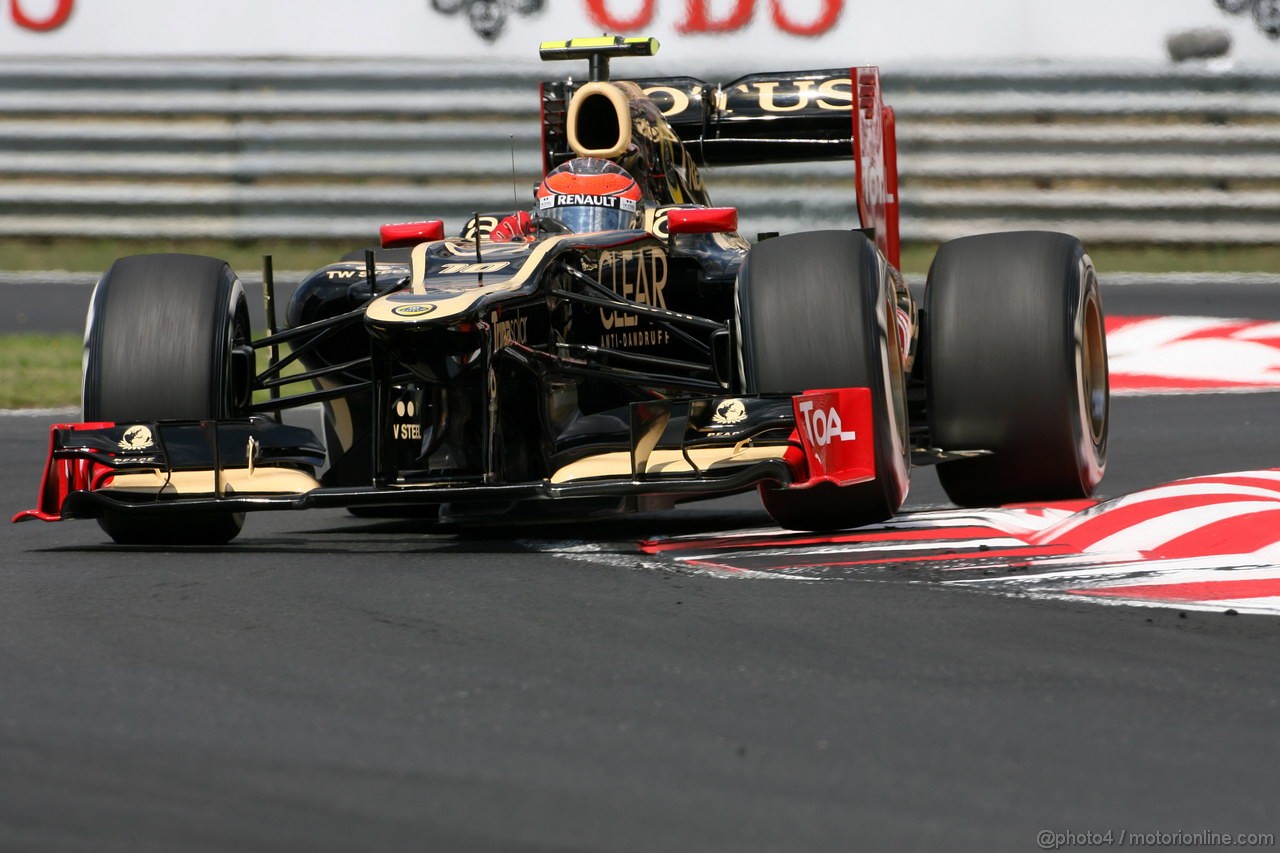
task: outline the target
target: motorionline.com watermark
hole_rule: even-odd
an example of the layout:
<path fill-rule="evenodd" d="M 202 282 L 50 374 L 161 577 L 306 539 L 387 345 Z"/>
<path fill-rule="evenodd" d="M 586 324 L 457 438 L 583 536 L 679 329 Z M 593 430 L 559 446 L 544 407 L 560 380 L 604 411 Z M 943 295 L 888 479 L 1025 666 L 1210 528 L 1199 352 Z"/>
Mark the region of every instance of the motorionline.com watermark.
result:
<path fill-rule="evenodd" d="M 1041 830 L 1037 835 L 1037 846 L 1044 850 L 1056 850 L 1075 847 L 1123 846 L 1157 848 L 1205 846 L 1232 847 L 1275 847 L 1275 837 L 1274 833 L 1223 833 L 1210 831 L 1138 832 L 1122 829 L 1105 831 L 1061 832 L 1050 830 Z"/>

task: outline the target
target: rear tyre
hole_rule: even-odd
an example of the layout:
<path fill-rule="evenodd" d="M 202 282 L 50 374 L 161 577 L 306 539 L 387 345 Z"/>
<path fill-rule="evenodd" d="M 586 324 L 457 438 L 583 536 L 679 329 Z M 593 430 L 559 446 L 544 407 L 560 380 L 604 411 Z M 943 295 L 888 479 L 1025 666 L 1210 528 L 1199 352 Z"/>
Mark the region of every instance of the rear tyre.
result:
<path fill-rule="evenodd" d="M 249 405 L 254 366 L 247 302 L 240 282 L 225 261 L 192 255 L 160 254 L 121 258 L 105 273 L 93 294 L 86 333 L 84 363 L 83 416 L 86 421 L 137 422 L 164 419 L 215 419 L 235 417 Z M 110 512 L 98 522 L 112 539 L 123 544 L 224 544 L 240 533 L 244 513 L 186 513 L 140 518 Z"/>
<path fill-rule="evenodd" d="M 806 530 L 826 530 L 863 525 L 892 517 L 901 506 L 910 485 L 904 379 L 893 305 L 893 291 L 874 245 L 858 232 L 824 231 L 777 237 L 755 245 L 744 262 L 738 282 L 738 320 L 744 382 L 747 393 L 796 393 L 817 388 L 870 387 L 873 407 L 876 477 L 871 482 L 841 487 L 825 484 L 805 490 L 761 486 L 761 498 L 768 513 L 783 527 Z"/>
<path fill-rule="evenodd" d="M 929 421 L 933 443 L 944 450 L 990 449 L 993 455 L 943 463 L 936 470 L 949 499 L 961 506 L 985 506 L 1024 501 L 1082 498 L 1091 495 L 1105 472 L 1109 413 L 1108 371 L 1103 311 L 1097 278 L 1091 261 L 1076 238 L 1052 232 L 1015 232 L 962 238 L 942 245 L 932 265 L 927 284 Z"/>

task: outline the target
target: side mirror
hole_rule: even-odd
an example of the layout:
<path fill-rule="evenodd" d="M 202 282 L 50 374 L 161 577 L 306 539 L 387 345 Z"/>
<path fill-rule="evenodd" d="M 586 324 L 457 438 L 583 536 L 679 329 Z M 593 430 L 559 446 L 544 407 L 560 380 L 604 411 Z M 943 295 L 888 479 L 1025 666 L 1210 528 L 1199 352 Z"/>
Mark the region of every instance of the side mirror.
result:
<path fill-rule="evenodd" d="M 382 225 L 380 229 L 381 247 L 385 249 L 411 247 L 420 243 L 444 239 L 444 223 L 440 220 L 425 221 Z"/>
<path fill-rule="evenodd" d="M 667 212 L 667 232 L 671 235 L 703 233 L 719 233 L 736 232 L 738 227 L 738 213 L 735 207 L 713 207 L 711 208 L 680 208 L 672 209 Z"/>

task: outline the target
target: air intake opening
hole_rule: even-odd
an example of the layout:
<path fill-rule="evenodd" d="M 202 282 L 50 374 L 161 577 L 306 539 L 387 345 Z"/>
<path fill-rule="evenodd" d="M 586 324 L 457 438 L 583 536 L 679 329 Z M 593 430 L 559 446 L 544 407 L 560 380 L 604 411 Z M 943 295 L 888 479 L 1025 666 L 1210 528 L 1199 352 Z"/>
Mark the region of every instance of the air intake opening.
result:
<path fill-rule="evenodd" d="M 593 150 L 612 149 L 617 145 L 621 131 L 619 117 L 614 104 L 611 99 L 602 94 L 591 94 L 582 99 L 577 116 L 577 138 L 582 147 Z"/>
<path fill-rule="evenodd" d="M 624 154 L 631 142 L 630 106 L 628 96 L 616 86 L 601 82 L 592 82 L 584 85 L 574 96 L 570 104 L 567 126 L 570 146 L 578 156 L 612 159 Z"/>

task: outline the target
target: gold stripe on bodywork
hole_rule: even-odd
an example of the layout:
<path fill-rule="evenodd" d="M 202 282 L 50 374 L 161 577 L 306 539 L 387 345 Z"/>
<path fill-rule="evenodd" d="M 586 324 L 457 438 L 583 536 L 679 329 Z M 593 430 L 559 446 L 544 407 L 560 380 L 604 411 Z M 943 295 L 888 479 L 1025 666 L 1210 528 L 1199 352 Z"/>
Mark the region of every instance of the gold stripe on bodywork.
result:
<path fill-rule="evenodd" d="M 698 469 L 705 472 L 783 458 L 788 445 L 778 446 L 689 448 L 687 452 Z M 552 484 L 601 477 L 631 477 L 631 454 L 625 450 L 586 457 L 557 470 L 551 477 Z M 680 450 L 656 450 L 650 455 L 646 468 L 646 476 L 696 474 L 695 470 L 689 464 Z"/>
<path fill-rule="evenodd" d="M 118 492 L 175 495 L 212 495 L 215 491 L 214 471 L 180 471 L 167 474 L 157 470 L 143 473 L 116 474 L 108 486 L 101 490 L 105 493 Z M 248 494 L 303 494 L 320 487 L 320 483 L 308 474 L 292 469 L 258 467 L 251 474 L 248 468 L 229 468 L 222 471 L 223 488 L 227 493 Z"/>
<path fill-rule="evenodd" d="M 542 240 L 529 253 L 520 267 L 509 277 L 490 284 L 483 284 L 461 294 L 449 295 L 438 291 L 434 293 L 426 287 L 427 253 L 432 244 L 424 243 L 415 247 L 411 253 L 412 275 L 410 293 L 423 298 L 408 301 L 403 294 L 389 294 L 372 301 L 365 310 L 366 318 L 377 322 L 412 325 L 437 322 L 463 313 L 481 299 L 489 295 L 519 290 L 540 267 L 543 259 L 558 244 L 576 235 L 559 235 Z M 431 313 L 409 317 L 400 316 L 393 313 L 394 308 L 411 304 L 432 305 Z M 485 274 L 490 278 L 501 278 L 494 274 Z"/>
<path fill-rule="evenodd" d="M 426 277 L 427 261 L 427 252 L 433 244 L 428 241 L 415 246 L 411 252 L 411 293 L 425 293 L 423 283 Z"/>

